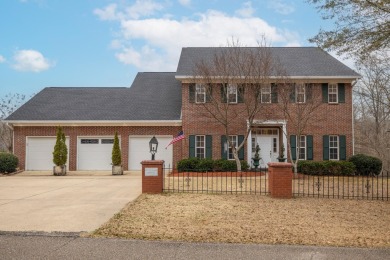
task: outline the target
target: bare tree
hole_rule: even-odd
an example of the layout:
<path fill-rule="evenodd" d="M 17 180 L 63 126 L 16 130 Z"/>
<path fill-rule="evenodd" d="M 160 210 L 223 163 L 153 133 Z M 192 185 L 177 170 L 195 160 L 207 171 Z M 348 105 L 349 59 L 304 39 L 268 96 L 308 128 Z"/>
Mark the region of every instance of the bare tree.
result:
<path fill-rule="evenodd" d="M 314 42 L 324 49 L 338 51 L 338 53 L 353 53 L 359 56 L 364 56 L 379 50 L 389 50 L 390 46 L 390 2 L 387 0 L 306 0 L 317 6 L 318 10 L 322 12 L 324 19 L 333 20 L 336 28 L 329 30 L 322 30 L 314 37 L 309 40 Z"/>
<path fill-rule="evenodd" d="M 261 88 L 266 85 L 270 85 L 275 79 L 271 80 L 271 76 L 276 77 L 279 70 L 278 65 L 272 57 L 271 53 L 263 40 L 258 47 L 249 48 L 241 46 L 239 42 L 228 43 L 228 47 L 218 49 L 216 54 L 208 60 L 204 60 L 199 63 L 195 64 L 194 75 L 193 80 L 202 92 L 195 91 L 195 95 L 205 92 L 206 96 L 206 102 L 202 104 L 204 108 L 203 116 L 211 118 L 224 129 L 225 136 L 229 137 L 239 121 L 245 119 L 247 126 L 244 138 L 241 142 L 234 143 L 228 137 L 227 139 L 228 146 L 231 150 L 237 165 L 237 170 L 241 172 L 241 164 L 238 153 L 239 149 L 243 149 L 255 119 L 257 120 L 260 112 L 262 120 L 266 120 L 267 116 L 272 114 L 267 111 L 269 106 L 265 106 L 260 102 Z"/>
<path fill-rule="evenodd" d="M 382 53 L 380 57 L 372 55 L 357 64 L 359 72 L 364 76 L 357 86 L 355 93 L 355 123 L 356 133 L 357 151 L 363 153 L 379 157 L 383 161 L 383 165 L 386 169 L 390 169 L 390 94 L 390 65 L 388 59 L 383 59 L 385 54 Z"/>
<path fill-rule="evenodd" d="M 12 141 L 12 130 L 3 120 L 23 104 L 25 101 L 26 96 L 22 94 L 8 94 L 6 95 L 0 99 L 0 150 L 4 150 L 10 152 L 12 152 L 13 147 L 12 146 L 13 142 Z"/>
<path fill-rule="evenodd" d="M 288 137 L 286 132 L 283 133 L 287 139 L 288 149 L 291 161 L 293 165 L 295 175 L 297 172 L 298 161 L 300 158 L 300 150 L 301 146 L 300 137 L 306 134 L 307 127 L 315 121 L 320 121 L 324 118 L 320 118 L 317 112 L 323 103 L 321 97 L 320 88 L 310 83 L 294 83 L 290 81 L 288 81 L 278 87 L 279 99 L 278 105 L 283 112 L 284 119 L 288 121 L 290 132 L 296 135 L 296 150 L 292 150 L 291 140 Z M 293 156 L 295 153 L 295 159 Z"/>

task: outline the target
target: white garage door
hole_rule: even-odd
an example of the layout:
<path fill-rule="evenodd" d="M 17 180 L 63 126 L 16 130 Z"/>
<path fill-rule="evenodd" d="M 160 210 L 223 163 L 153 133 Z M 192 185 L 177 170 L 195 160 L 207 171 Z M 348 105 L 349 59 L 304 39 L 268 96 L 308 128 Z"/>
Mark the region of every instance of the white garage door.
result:
<path fill-rule="evenodd" d="M 150 160 L 151 156 L 149 148 L 149 141 L 154 136 L 129 136 L 129 170 L 141 170 L 142 168 L 141 161 L 146 160 Z M 158 149 L 154 159 L 159 160 L 165 160 L 165 166 L 168 167 L 168 166 L 172 167 L 173 157 L 173 149 L 171 144 L 166 150 L 165 148 L 173 138 L 172 136 L 156 136 L 158 143 Z"/>
<path fill-rule="evenodd" d="M 56 137 L 27 137 L 26 144 L 26 170 L 52 170 L 54 165 L 53 160 L 53 154 L 54 148 L 56 141 Z M 67 167 L 69 160 L 69 139 L 67 136 L 66 142 L 68 149 L 68 156 Z"/>
<path fill-rule="evenodd" d="M 114 137 L 78 137 L 78 148 L 77 152 L 78 156 L 78 164 L 77 170 L 112 170 L 111 160 Z"/>

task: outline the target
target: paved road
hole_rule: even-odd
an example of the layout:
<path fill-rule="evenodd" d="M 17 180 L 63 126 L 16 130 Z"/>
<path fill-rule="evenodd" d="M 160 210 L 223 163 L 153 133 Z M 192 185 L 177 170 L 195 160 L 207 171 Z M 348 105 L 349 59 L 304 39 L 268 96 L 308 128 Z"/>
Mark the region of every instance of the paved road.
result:
<path fill-rule="evenodd" d="M 0 177 L 0 230 L 5 231 L 65 231 L 70 232 L 91 231 L 97 228 L 110 219 L 114 214 L 118 212 L 129 202 L 138 197 L 141 193 L 141 175 L 131 175 L 114 176 L 107 174 L 103 176 L 100 174 L 85 176 L 87 175 L 75 176 L 31 176 L 29 172 L 6 177 Z"/>
<path fill-rule="evenodd" d="M 240 244 L 206 243 L 165 242 L 115 239 L 101 239 L 81 238 L 76 235 L 62 236 L 14 234 L 13 233 L 3 234 L 0 234 L 0 258 L 3 259 L 203 259 L 285 259 L 314 259 L 329 259 L 333 260 L 338 259 L 351 259 L 355 260 L 366 259 L 390 259 L 390 248 L 386 249 L 369 249 L 299 246 L 273 245 L 256 245 Z"/>

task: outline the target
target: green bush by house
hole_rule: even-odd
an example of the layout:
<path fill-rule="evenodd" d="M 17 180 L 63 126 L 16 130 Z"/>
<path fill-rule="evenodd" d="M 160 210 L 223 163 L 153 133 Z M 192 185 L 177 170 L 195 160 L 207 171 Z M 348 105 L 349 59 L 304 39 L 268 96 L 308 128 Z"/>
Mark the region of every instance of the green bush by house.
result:
<path fill-rule="evenodd" d="M 356 169 L 354 164 L 350 162 L 344 161 L 299 161 L 298 164 L 298 172 L 309 175 L 334 175 L 345 176 L 354 175 Z"/>
<path fill-rule="evenodd" d="M 356 174 L 358 175 L 362 175 L 366 176 L 371 175 L 379 175 L 382 169 L 382 161 L 379 159 L 375 157 L 362 154 L 356 154 L 348 159 L 349 162 L 353 163 L 356 167 Z"/>
<path fill-rule="evenodd" d="M 10 153 L 0 152 L 0 173 L 10 173 L 15 172 L 19 161 L 17 157 L 13 154 Z"/>
<path fill-rule="evenodd" d="M 187 159 L 183 159 L 178 162 L 177 168 L 179 172 L 190 171 L 196 171 L 201 172 L 212 171 L 216 172 L 227 171 L 237 171 L 237 166 L 235 161 L 233 160 L 229 160 L 221 159 L 215 160 L 209 159 L 189 158 Z M 247 162 L 245 161 L 241 161 L 241 167 L 243 171 L 248 170 L 249 166 Z"/>

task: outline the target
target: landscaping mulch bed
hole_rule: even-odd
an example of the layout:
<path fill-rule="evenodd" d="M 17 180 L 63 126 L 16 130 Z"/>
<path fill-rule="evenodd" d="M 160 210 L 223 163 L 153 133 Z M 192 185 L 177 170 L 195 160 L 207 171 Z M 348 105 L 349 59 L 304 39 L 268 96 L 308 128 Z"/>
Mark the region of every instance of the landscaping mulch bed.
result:
<path fill-rule="evenodd" d="M 116 237 L 134 239 L 238 243 L 292 244 L 305 245 L 367 247 L 390 247 L 390 201 L 341 200 L 302 198 L 287 200 L 273 199 L 266 196 L 238 195 L 176 194 L 141 195 L 136 201 L 129 204 L 108 222 L 88 236 L 95 237 Z"/>

